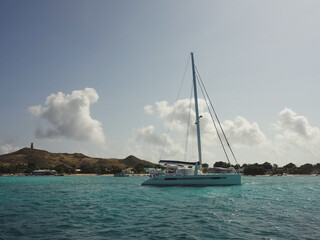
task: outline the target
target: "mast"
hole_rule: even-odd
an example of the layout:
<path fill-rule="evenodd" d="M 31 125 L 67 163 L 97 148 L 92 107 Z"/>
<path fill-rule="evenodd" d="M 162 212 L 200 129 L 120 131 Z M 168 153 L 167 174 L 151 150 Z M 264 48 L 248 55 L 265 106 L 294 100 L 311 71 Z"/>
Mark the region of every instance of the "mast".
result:
<path fill-rule="evenodd" d="M 193 81 L 194 89 L 195 107 L 196 116 L 197 134 L 198 150 L 199 164 L 199 168 L 202 169 L 202 163 L 201 146 L 200 129 L 200 118 L 198 108 L 198 101 L 197 92 L 196 77 L 194 61 L 193 52 L 191 52 L 192 67 Z"/>

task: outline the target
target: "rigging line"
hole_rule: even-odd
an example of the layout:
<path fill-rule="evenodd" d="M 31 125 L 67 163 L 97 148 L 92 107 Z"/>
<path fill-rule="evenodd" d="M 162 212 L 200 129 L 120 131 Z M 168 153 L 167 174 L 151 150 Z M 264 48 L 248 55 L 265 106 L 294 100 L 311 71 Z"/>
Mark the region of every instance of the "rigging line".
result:
<path fill-rule="evenodd" d="M 234 153 L 228 140 L 223 129 L 219 119 L 214 108 L 212 103 L 210 99 L 206 89 L 199 73 L 197 69 L 196 67 L 196 69 L 197 75 L 199 76 L 199 80 L 200 80 L 202 85 L 203 85 L 205 92 L 208 97 L 209 101 L 215 116 L 217 120 L 224 137 L 225 140 L 236 163 L 240 168 L 240 165 L 239 165 Z"/>
<path fill-rule="evenodd" d="M 176 111 L 175 106 L 173 112 L 173 113 L 171 118 L 169 126 L 167 130 L 164 142 L 161 149 L 160 155 L 160 159 L 162 159 L 164 152 L 164 148 L 167 142 L 167 137 L 169 134 L 173 120 L 175 113 L 175 109 Z M 190 61 L 190 57 L 188 55 L 188 58 L 186 66 L 182 80 L 180 86 L 177 97 L 175 103 L 179 99 L 182 88 L 185 78 Z"/>
<path fill-rule="evenodd" d="M 209 100 L 211 107 L 218 122 L 219 126 L 221 130 L 225 140 L 230 150 L 237 165 L 238 165 L 237 159 L 236 158 L 233 152 L 229 142 L 226 136 L 219 119 L 214 108 L 210 98 L 209 97 L 209 96 L 203 82 L 199 73 L 198 70 L 196 70 L 202 85 Z"/>
<path fill-rule="evenodd" d="M 214 119 L 210 108 L 208 103 L 207 98 L 210 98 L 204 94 L 204 89 L 203 91 L 204 85 L 201 84 L 204 84 L 200 82 L 199 78 L 197 78 L 201 91 L 204 97 L 204 99 L 205 101 L 210 115 L 216 131 L 220 142 L 223 149 L 225 155 L 229 164 L 231 165 L 228 154 L 227 153 L 221 137 L 217 127 Z"/>
<path fill-rule="evenodd" d="M 192 84 L 190 96 L 189 109 L 188 119 L 187 126 L 186 140 L 185 145 L 185 154 L 184 159 L 186 162 L 187 154 L 188 143 L 189 135 L 189 129 L 190 123 L 191 107 L 192 102 L 193 90 L 193 84 Z"/>

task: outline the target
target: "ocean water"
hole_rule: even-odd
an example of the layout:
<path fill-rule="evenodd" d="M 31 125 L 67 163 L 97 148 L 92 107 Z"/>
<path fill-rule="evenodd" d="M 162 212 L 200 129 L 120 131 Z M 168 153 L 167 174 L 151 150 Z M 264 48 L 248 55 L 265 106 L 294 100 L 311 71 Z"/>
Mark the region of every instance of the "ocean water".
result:
<path fill-rule="evenodd" d="M 139 177 L 119 178 L 103 176 L 86 176 L 82 177 L 66 176 L 64 177 L 0 177 L 0 239 L 6 240 L 13 239 L 150 239 L 320 239 L 320 176 L 242 177 L 242 186 L 216 187 L 160 187 L 140 186 L 147 177 Z"/>

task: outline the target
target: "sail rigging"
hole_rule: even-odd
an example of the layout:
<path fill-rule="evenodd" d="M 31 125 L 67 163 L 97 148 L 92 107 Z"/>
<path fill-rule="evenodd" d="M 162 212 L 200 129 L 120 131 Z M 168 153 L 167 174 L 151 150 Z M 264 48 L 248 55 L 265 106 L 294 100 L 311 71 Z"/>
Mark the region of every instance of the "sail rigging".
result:
<path fill-rule="evenodd" d="M 219 120 L 200 77 L 197 78 L 198 73 L 195 67 L 193 53 L 191 53 L 193 84 L 195 114 L 197 134 L 198 156 L 198 162 L 191 162 L 171 160 L 160 160 L 159 162 L 166 169 L 165 173 L 157 173 L 150 175 L 150 179 L 146 180 L 142 185 L 169 186 L 215 186 L 220 185 L 224 186 L 237 185 L 241 185 L 241 175 L 237 174 L 233 167 L 231 172 L 204 174 L 202 171 L 201 137 L 200 132 L 200 118 L 203 117 L 199 115 L 197 83 L 198 83 L 203 95 L 211 117 L 218 135 L 218 136 L 228 160 L 230 162 L 216 124 L 213 117 L 212 110 L 217 119 L 217 121 L 230 149 L 231 149 L 230 145 L 225 135 Z M 190 103 L 188 122 L 190 122 Z M 175 109 L 174 107 L 173 113 L 175 113 Z M 169 128 L 171 127 L 172 121 L 171 122 Z M 187 131 L 187 137 L 189 134 Z M 211 106 L 211 111 L 209 106 Z M 173 121 L 173 114 L 172 119 Z"/>
<path fill-rule="evenodd" d="M 193 93 L 195 115 L 196 131 L 197 138 L 198 160 L 200 170 L 202 167 L 202 150 L 201 145 L 200 122 L 200 118 L 203 117 L 199 114 L 198 99 L 198 94 L 201 93 L 209 114 L 211 118 L 213 125 L 227 162 L 231 165 L 229 154 L 231 153 L 233 159 L 237 166 L 239 166 L 238 162 L 230 143 L 226 135 L 219 118 L 213 105 L 203 81 L 197 68 L 194 59 L 193 53 L 191 53 L 192 77 L 192 84 L 190 100 L 187 126 L 187 130 L 185 142 L 185 146 L 184 161 L 187 161 L 187 153 L 189 133 L 190 120 L 191 112 L 192 95 Z M 173 122 L 176 111 L 176 107 L 174 107 L 173 112 L 166 136 L 168 136 Z M 179 99 L 186 76 L 186 69 L 185 71 L 180 86 L 177 98 L 177 100 Z M 163 159 L 164 150 L 167 141 L 167 137 L 166 137 L 162 146 L 160 159 Z M 189 64 L 189 60 L 187 66 L 187 68 Z M 199 87 L 199 91 L 197 87 Z"/>
<path fill-rule="evenodd" d="M 227 145 L 232 155 L 234 160 L 236 163 L 236 165 L 240 167 L 233 151 L 231 147 L 230 143 L 220 122 L 219 118 L 217 114 L 210 98 L 204 84 L 198 71 L 196 67 L 196 72 L 198 77 L 197 79 L 204 98 L 210 115 L 214 125 L 220 142 L 224 151 L 224 152 L 229 164 L 231 165 L 229 157 L 225 149 L 222 139 L 218 130 L 213 116 L 211 110 L 211 108 L 217 121 L 222 134 Z M 210 107 L 208 103 L 208 101 L 210 103 Z"/>

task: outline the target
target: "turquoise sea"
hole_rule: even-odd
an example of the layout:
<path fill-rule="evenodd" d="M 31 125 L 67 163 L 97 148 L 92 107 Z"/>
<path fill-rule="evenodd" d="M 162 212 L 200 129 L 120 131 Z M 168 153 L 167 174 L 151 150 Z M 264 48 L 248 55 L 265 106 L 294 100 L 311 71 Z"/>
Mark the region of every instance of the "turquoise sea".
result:
<path fill-rule="evenodd" d="M 152 239 L 320 239 L 320 176 L 242 177 L 242 186 L 220 187 L 160 187 L 140 186 L 147 177 L 135 177 L 119 178 L 104 176 L 65 176 L 63 177 L 0 177 L 0 239 L 6 240 L 13 239 Z"/>

